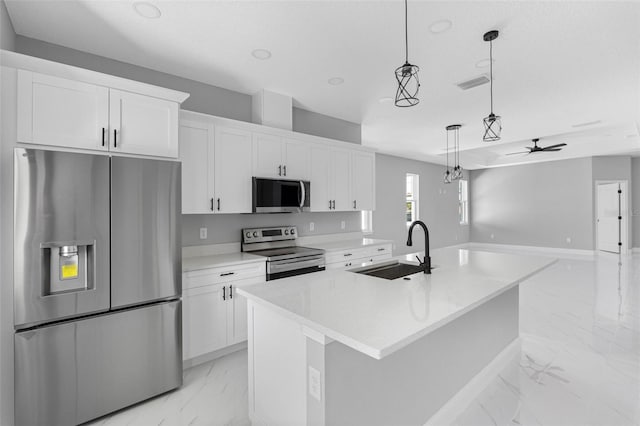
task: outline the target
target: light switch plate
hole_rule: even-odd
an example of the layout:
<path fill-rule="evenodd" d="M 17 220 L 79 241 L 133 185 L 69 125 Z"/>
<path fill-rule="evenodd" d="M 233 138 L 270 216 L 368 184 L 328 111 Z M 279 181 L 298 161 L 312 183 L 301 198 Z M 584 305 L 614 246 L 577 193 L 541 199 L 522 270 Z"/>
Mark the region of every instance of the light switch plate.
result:
<path fill-rule="evenodd" d="M 314 231 L 315 227 L 315 226 L 314 222 L 310 222 L 309 229 L 310 231 Z"/>
<path fill-rule="evenodd" d="M 207 239 L 207 228 L 200 228 L 200 239 Z"/>
<path fill-rule="evenodd" d="M 343 231 L 346 227 L 346 223 L 345 221 L 341 221 L 341 228 Z"/>
<path fill-rule="evenodd" d="M 321 401 L 321 376 L 319 371 L 309 365 L 308 370 L 308 378 L 309 394 L 318 401 Z"/>

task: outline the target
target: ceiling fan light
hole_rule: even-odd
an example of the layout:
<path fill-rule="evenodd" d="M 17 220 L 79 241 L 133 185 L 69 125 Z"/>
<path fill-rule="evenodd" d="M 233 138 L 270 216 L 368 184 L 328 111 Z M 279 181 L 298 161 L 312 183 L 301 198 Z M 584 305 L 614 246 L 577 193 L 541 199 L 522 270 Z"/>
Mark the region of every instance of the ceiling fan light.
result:
<path fill-rule="evenodd" d="M 484 126 L 484 130 L 483 141 L 488 142 L 496 141 L 500 140 L 502 127 L 501 122 L 501 117 L 491 113 L 483 119 Z"/>
<path fill-rule="evenodd" d="M 405 64 L 395 70 L 395 74 L 398 85 L 395 98 L 395 105 L 399 107 L 409 107 L 417 105 L 419 103 L 418 94 L 420 86 L 418 75 L 419 68 L 417 65 L 413 65 L 406 62 Z"/>

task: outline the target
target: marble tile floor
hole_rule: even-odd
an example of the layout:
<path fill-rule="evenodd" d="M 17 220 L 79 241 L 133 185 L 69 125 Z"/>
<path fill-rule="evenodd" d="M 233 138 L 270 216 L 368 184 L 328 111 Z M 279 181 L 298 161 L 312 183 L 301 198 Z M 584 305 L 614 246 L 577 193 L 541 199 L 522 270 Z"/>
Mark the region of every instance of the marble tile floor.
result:
<path fill-rule="evenodd" d="M 606 426 L 640 425 L 640 255 L 618 256 L 604 254 L 595 257 L 573 256 L 565 258 L 521 285 L 520 298 L 520 319 L 521 351 L 504 365 L 502 370 L 469 406 L 460 408 L 460 413 L 455 422 L 455 426 L 514 425 L 575 426 L 580 425 Z M 185 371 L 184 386 L 180 389 L 97 420 L 92 425 L 250 425 L 247 413 L 247 351 L 243 350 Z"/>

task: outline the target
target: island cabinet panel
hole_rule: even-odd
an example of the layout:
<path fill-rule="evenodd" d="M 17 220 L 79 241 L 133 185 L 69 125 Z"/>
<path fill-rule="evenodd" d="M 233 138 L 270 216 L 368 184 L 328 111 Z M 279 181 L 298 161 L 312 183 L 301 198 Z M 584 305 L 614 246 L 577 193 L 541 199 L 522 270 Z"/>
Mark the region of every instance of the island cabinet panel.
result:
<path fill-rule="evenodd" d="M 246 299 L 237 293 L 237 289 L 250 285 L 265 282 L 265 267 L 264 262 L 251 262 L 251 263 L 227 266 L 187 272 L 183 273 L 183 360 L 190 360 L 247 340 L 247 314 Z"/>
<path fill-rule="evenodd" d="M 17 142 L 38 144 L 68 148 L 162 157 L 177 158 L 179 153 L 178 144 L 179 102 L 45 74 L 19 69 L 17 84 Z M 150 90 L 150 86 L 144 84 L 140 91 Z M 158 94 L 166 89 L 154 88 Z"/>
<path fill-rule="evenodd" d="M 17 104 L 18 108 L 17 118 L 18 122 L 17 133 L 18 142 L 103 151 L 109 150 L 108 138 L 109 122 L 109 88 L 23 70 L 18 70 Z"/>

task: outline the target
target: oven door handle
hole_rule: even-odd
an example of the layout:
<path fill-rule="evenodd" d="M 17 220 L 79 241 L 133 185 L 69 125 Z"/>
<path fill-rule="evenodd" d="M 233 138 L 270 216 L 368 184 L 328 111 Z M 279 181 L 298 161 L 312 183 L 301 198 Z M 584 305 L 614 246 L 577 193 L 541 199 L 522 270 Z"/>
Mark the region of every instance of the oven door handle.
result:
<path fill-rule="evenodd" d="M 303 181 L 300 181 L 300 191 L 301 195 L 300 208 L 303 209 L 306 201 L 306 193 L 305 186 Z"/>
<path fill-rule="evenodd" d="M 325 267 L 325 261 L 324 256 L 320 257 L 316 257 L 311 259 L 301 261 L 297 260 L 286 262 L 267 262 L 267 274 L 272 274 L 282 272 L 290 271 L 298 269 L 302 269 L 312 267 Z"/>

